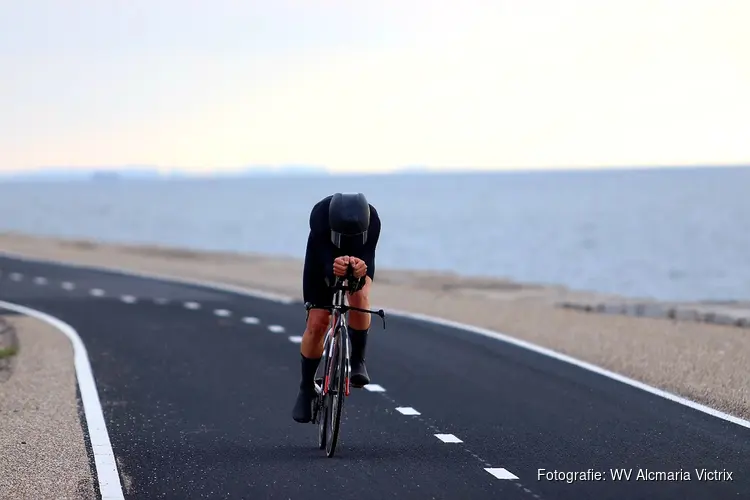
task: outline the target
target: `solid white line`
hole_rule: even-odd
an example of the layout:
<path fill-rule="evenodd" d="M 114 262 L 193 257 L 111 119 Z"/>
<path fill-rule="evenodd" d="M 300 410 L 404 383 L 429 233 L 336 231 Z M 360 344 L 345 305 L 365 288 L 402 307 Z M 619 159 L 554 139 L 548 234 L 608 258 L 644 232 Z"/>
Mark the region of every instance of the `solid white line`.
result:
<path fill-rule="evenodd" d="M 222 317 L 228 317 L 232 315 L 231 311 L 224 309 L 218 309 L 214 311 L 215 315 Z"/>
<path fill-rule="evenodd" d="M 364 386 L 364 390 L 365 389 L 371 392 L 385 392 L 385 388 L 377 384 L 368 384 Z"/>
<path fill-rule="evenodd" d="M 92 289 L 89 293 L 93 296 L 100 297 L 104 296 L 105 292 L 103 290 L 99 289 Z"/>
<path fill-rule="evenodd" d="M 122 301 L 126 303 L 132 304 L 135 303 L 137 299 L 133 296 L 129 295 L 125 295 L 122 297 Z"/>
<path fill-rule="evenodd" d="M 97 476 L 102 500 L 119 499 L 124 499 L 116 463 L 105 421 L 94 378 L 85 346 L 75 329 L 58 319 L 45 313 L 16 304 L 0 301 L 0 307 L 18 312 L 46 322 L 64 333 L 72 344 L 74 352 L 74 362 L 81 400 L 83 405 L 87 428 L 94 458 Z"/>
<path fill-rule="evenodd" d="M 259 323 L 259 319 L 254 317 L 244 317 L 242 321 L 247 324 L 257 324 Z"/>
<path fill-rule="evenodd" d="M 283 326 L 277 325 L 269 325 L 268 328 L 271 332 L 278 333 L 283 333 L 285 330 Z"/>
<path fill-rule="evenodd" d="M 613 372 L 592 364 L 532 343 L 490 330 L 436 317 L 388 308 L 383 308 L 390 315 L 449 327 L 495 339 L 578 367 L 693 409 L 750 429 L 750 421 L 719 411 L 704 405 Z M 187 279 L 153 273 L 147 273 L 123 270 L 111 267 L 86 265 L 51 259 L 31 258 L 19 253 L 0 251 L 0 255 L 5 257 L 33 263 L 44 263 L 61 265 L 74 269 L 81 269 L 108 272 L 120 275 L 152 279 L 179 284 L 197 286 L 285 304 L 292 304 L 299 301 L 292 297 L 246 288 L 214 282 Z"/>
<path fill-rule="evenodd" d="M 34 283 L 38 285 L 45 285 L 49 282 L 48 281 L 46 278 L 42 277 L 38 277 L 34 279 Z"/>
<path fill-rule="evenodd" d="M 69 282 L 65 282 L 61 285 L 63 289 L 68 290 L 72 290 L 76 287 L 75 286 L 73 283 Z"/>
<path fill-rule="evenodd" d="M 74 269 L 106 272 L 123 276 L 127 276 L 158 280 L 182 285 L 197 286 L 209 289 L 286 304 L 293 304 L 296 300 L 288 296 L 255 289 L 211 281 L 184 278 L 156 273 L 140 272 L 120 269 L 115 267 L 100 266 L 81 264 L 62 260 L 35 258 L 18 253 L 2 250 L 0 256 L 20 260 L 25 262 L 62 265 Z"/>
<path fill-rule="evenodd" d="M 707 406 L 616 373 L 595 365 L 529 342 L 490 330 L 449 320 L 429 316 L 417 313 L 413 313 L 385 308 L 387 314 L 462 330 L 504 342 L 578 367 L 597 374 L 693 409 L 750 429 L 750 421 L 717 410 Z"/>
<path fill-rule="evenodd" d="M 399 407 L 395 409 L 405 415 L 420 415 L 420 412 L 411 407 Z"/>
<path fill-rule="evenodd" d="M 197 310 L 201 307 L 199 303 L 195 302 L 186 302 L 184 305 L 184 307 L 190 310 Z"/>
<path fill-rule="evenodd" d="M 302 339 L 302 337 L 300 336 L 289 336 L 288 338 L 291 342 L 296 343 L 301 343 Z"/>
<path fill-rule="evenodd" d="M 454 435 L 452 434 L 435 434 L 435 436 L 443 442 L 446 443 L 462 443 L 462 440 L 461 440 Z"/>
<path fill-rule="evenodd" d="M 504 468 L 487 468 L 483 469 L 498 479 L 509 479 L 514 480 L 519 478 Z"/>

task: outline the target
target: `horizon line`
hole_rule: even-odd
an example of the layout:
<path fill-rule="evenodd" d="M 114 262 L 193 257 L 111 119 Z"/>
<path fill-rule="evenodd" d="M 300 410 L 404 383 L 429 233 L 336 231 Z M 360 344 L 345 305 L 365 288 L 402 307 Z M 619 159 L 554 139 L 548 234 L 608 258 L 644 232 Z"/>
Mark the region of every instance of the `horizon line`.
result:
<path fill-rule="evenodd" d="M 579 166 L 499 167 L 492 168 L 482 167 L 435 167 L 424 165 L 409 165 L 381 171 L 343 170 L 333 170 L 321 165 L 296 163 L 271 165 L 263 164 L 240 167 L 222 168 L 203 171 L 194 170 L 187 167 L 161 167 L 157 165 L 141 164 L 131 164 L 95 166 L 63 166 L 43 166 L 22 170 L 0 171 L 1 178 L 55 175 L 66 177 L 95 176 L 110 174 L 123 176 L 145 174 L 154 177 L 162 177 L 166 178 L 174 176 L 197 177 L 215 177 L 250 176 L 257 174 L 303 175 L 310 174 L 333 176 L 347 175 L 372 176 L 407 174 L 470 174 L 549 172 L 592 171 L 611 171 L 687 169 L 734 168 L 750 168 L 750 163 L 718 163 L 631 165 L 591 166 L 583 165 Z"/>

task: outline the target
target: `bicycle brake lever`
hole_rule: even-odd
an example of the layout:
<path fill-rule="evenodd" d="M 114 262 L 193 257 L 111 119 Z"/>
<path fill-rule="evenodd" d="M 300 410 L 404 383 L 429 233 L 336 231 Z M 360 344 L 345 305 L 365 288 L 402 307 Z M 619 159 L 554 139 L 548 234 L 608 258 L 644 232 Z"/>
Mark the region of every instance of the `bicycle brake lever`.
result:
<path fill-rule="evenodd" d="M 380 316 L 383 323 L 383 329 L 386 329 L 385 313 L 383 309 L 381 309 L 378 311 L 378 315 Z"/>

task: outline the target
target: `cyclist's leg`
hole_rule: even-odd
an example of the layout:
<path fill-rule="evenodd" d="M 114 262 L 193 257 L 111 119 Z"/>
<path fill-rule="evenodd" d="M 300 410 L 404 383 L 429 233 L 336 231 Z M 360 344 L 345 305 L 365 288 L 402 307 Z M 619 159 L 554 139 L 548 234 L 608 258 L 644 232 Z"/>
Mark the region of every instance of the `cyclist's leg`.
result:
<path fill-rule="evenodd" d="M 314 386 L 314 377 L 322 355 L 324 337 L 330 321 L 330 312 L 319 309 L 310 309 L 305 330 L 303 334 L 300 350 L 301 364 L 301 377 L 299 390 L 293 411 L 293 419 L 304 424 L 312 419 L 311 402 L 315 395 Z M 330 304 L 331 298 L 322 270 L 322 263 L 319 263 L 310 237 L 308 243 L 303 273 L 303 295 L 304 301 L 319 306 Z"/>
<path fill-rule="evenodd" d="M 365 355 L 368 331 L 371 324 L 371 314 L 357 311 L 349 311 L 349 333 L 352 346 L 351 361 L 351 385 L 358 388 L 368 384 L 371 381 L 365 365 Z M 364 287 L 354 294 L 349 295 L 348 299 L 350 306 L 366 309 L 370 309 L 369 296 L 370 290 L 372 283 L 371 277 L 367 275 Z"/>

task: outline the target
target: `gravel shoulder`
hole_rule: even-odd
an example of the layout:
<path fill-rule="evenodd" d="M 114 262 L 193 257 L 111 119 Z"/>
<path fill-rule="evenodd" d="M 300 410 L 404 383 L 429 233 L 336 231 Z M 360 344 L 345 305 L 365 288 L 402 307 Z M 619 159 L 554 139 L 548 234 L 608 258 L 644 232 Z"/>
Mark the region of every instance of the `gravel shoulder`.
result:
<path fill-rule="evenodd" d="M 499 279 L 461 277 L 449 273 L 398 271 L 379 268 L 372 294 L 373 305 L 434 316 L 487 328 L 558 351 L 746 419 L 750 418 L 750 378 L 746 375 L 750 360 L 750 331 L 742 322 L 718 324 L 699 317 L 675 312 L 677 307 L 716 312 L 715 318 L 731 308 L 735 316 L 744 314 L 742 305 L 683 304 L 673 305 L 645 301 L 651 314 L 641 315 L 642 307 L 623 308 L 618 304 L 635 304 L 633 299 L 567 289 L 563 287 L 526 284 Z M 59 261 L 226 283 L 300 297 L 302 262 L 298 259 L 252 254 L 204 252 L 145 245 L 120 245 L 78 240 L 66 240 L 14 234 L 0 234 L 0 251 Z M 603 307 L 596 313 L 596 304 L 616 304 L 611 308 Z M 612 314 L 612 308 L 634 311 Z M 574 304 L 588 304 L 593 313 Z"/>
<path fill-rule="evenodd" d="M 73 349 L 67 337 L 51 326 L 37 319 L 12 314 L 0 308 L 0 326 L 10 327 L 17 337 L 17 351 L 13 356 L 13 363 L 0 378 L 0 421 L 2 428 L 0 435 L 0 499 L 19 499 L 82 500 L 95 498 L 94 483 L 83 432 L 76 389 Z"/>

